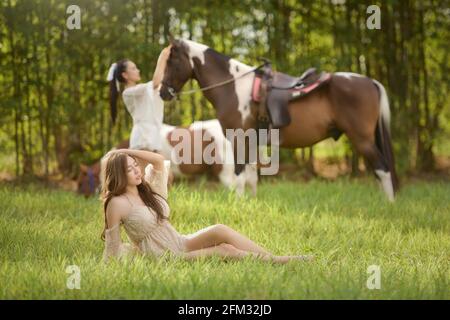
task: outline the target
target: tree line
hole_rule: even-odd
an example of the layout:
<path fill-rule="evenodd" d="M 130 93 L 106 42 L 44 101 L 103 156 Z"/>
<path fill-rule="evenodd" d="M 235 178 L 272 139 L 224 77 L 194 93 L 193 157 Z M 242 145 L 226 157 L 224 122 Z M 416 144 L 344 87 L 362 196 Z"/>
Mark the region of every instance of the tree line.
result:
<path fill-rule="evenodd" d="M 448 100 L 449 70 L 448 54 L 450 9 L 444 2 L 435 0 L 374 1 L 334 0 L 306 1 L 284 0 L 205 1 L 159 0 L 118 1 L 81 0 L 72 2 L 80 8 L 81 29 L 67 29 L 67 3 L 54 0 L 5 0 L 0 3 L 0 148 L 3 162 L 10 158 L 16 176 L 38 175 L 46 177 L 56 173 L 73 176 L 81 162 L 90 163 L 130 134 L 132 122 L 123 105 L 119 109 L 117 124 L 111 125 L 106 74 L 111 63 L 125 57 L 137 63 L 144 81 L 150 80 L 160 51 L 167 43 L 168 35 L 195 40 L 250 65 L 257 65 L 259 57 L 269 58 L 276 70 L 297 76 L 310 66 L 329 71 L 347 71 L 361 73 L 378 80 L 386 86 L 390 100 L 394 147 L 400 173 L 412 170 L 426 171 L 434 169 L 438 146 L 447 143 L 450 130 L 450 113 Z M 215 117 L 213 107 L 199 93 L 165 105 L 165 122 L 178 125 Z M 376 4 L 380 9 L 380 29 L 367 29 L 367 7 Z M 353 170 L 357 170 L 358 155 L 348 145 L 348 154 Z M 188 87 L 196 88 L 196 83 L 188 83 Z M 285 151 L 288 158 L 293 154 Z"/>

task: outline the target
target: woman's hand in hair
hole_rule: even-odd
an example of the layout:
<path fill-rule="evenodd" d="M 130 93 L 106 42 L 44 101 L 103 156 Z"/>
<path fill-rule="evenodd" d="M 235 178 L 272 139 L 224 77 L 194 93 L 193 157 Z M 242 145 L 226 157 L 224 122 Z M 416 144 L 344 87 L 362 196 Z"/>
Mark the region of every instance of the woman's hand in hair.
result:
<path fill-rule="evenodd" d="M 165 160 L 164 156 L 154 152 L 144 150 L 126 149 L 117 149 L 109 152 L 120 152 L 125 153 L 131 156 L 138 158 L 143 165 L 144 169 L 148 162 L 152 164 L 154 169 L 160 171 L 164 170 L 164 160 Z"/>

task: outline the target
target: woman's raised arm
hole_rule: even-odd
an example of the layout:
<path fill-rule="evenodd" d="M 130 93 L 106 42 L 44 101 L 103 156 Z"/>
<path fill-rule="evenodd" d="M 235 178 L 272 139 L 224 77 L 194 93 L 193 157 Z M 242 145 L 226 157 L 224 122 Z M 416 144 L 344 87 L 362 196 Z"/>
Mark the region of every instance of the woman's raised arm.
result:
<path fill-rule="evenodd" d="M 148 163 L 152 164 L 154 169 L 160 171 L 164 170 L 164 160 L 165 160 L 164 156 L 154 152 L 144 150 L 124 149 L 117 149 L 113 151 L 116 152 L 122 152 L 135 157 L 139 159 L 143 162 L 142 164 L 144 168 L 145 168 Z"/>

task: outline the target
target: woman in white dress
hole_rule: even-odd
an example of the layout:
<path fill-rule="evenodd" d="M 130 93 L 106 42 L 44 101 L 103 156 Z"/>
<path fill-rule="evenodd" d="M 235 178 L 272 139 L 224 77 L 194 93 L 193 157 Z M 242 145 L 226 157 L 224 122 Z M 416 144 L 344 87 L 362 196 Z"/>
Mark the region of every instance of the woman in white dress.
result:
<path fill-rule="evenodd" d="M 110 102 L 112 121 L 114 125 L 117 113 L 117 101 L 120 91 L 120 84 L 123 84 L 124 89 L 122 93 L 122 97 L 125 105 L 133 120 L 133 125 L 130 137 L 130 149 L 141 149 L 160 153 L 162 146 L 160 131 L 162 127 L 164 105 L 163 101 L 160 97 L 158 89 L 160 78 L 162 78 L 161 71 L 156 69 L 153 80 L 143 83 L 138 83 L 141 79 L 139 70 L 134 62 L 128 59 L 124 59 L 112 64 L 109 70 L 107 79 L 110 83 Z"/>

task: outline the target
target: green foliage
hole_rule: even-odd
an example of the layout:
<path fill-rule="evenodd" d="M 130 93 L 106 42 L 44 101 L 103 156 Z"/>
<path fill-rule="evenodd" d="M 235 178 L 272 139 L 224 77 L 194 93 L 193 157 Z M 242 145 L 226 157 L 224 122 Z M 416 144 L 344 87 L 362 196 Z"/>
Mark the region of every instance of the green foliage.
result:
<path fill-rule="evenodd" d="M 447 101 L 449 78 L 448 48 L 449 30 L 448 8 L 441 1 L 389 1 L 377 2 L 381 9 L 381 30 L 369 30 L 366 26 L 366 8 L 374 1 L 296 1 L 292 0 L 200 1 L 164 1 L 150 0 L 128 1 L 102 1 L 80 0 L 75 2 L 81 9 L 81 30 L 67 30 L 67 3 L 53 0 L 18 1 L 1 1 L 0 8 L 0 121 L 0 152 L 15 154 L 16 174 L 47 174 L 51 171 L 71 171 L 80 161 L 91 162 L 128 136 L 131 129 L 131 120 L 123 105 L 119 106 L 118 124 L 112 128 L 109 111 L 108 86 L 105 79 L 109 64 L 127 56 L 139 65 L 144 81 L 150 80 L 160 51 L 167 42 L 169 31 L 176 36 L 193 39 L 250 65 L 257 65 L 259 56 L 269 58 L 278 70 L 295 75 L 312 66 L 325 70 L 359 72 L 377 79 L 386 86 L 391 101 L 394 147 L 400 172 L 412 169 L 428 170 L 433 168 L 435 153 L 447 155 L 446 142 L 450 134 L 450 109 Z M 214 118 L 215 110 L 200 93 L 166 105 L 165 122 L 178 125 L 187 125 L 193 121 Z M 287 159 L 292 158 L 294 152 L 284 151 Z M 189 83 L 186 88 L 197 88 L 197 83 Z M 342 148 L 350 149 L 344 142 Z"/>

